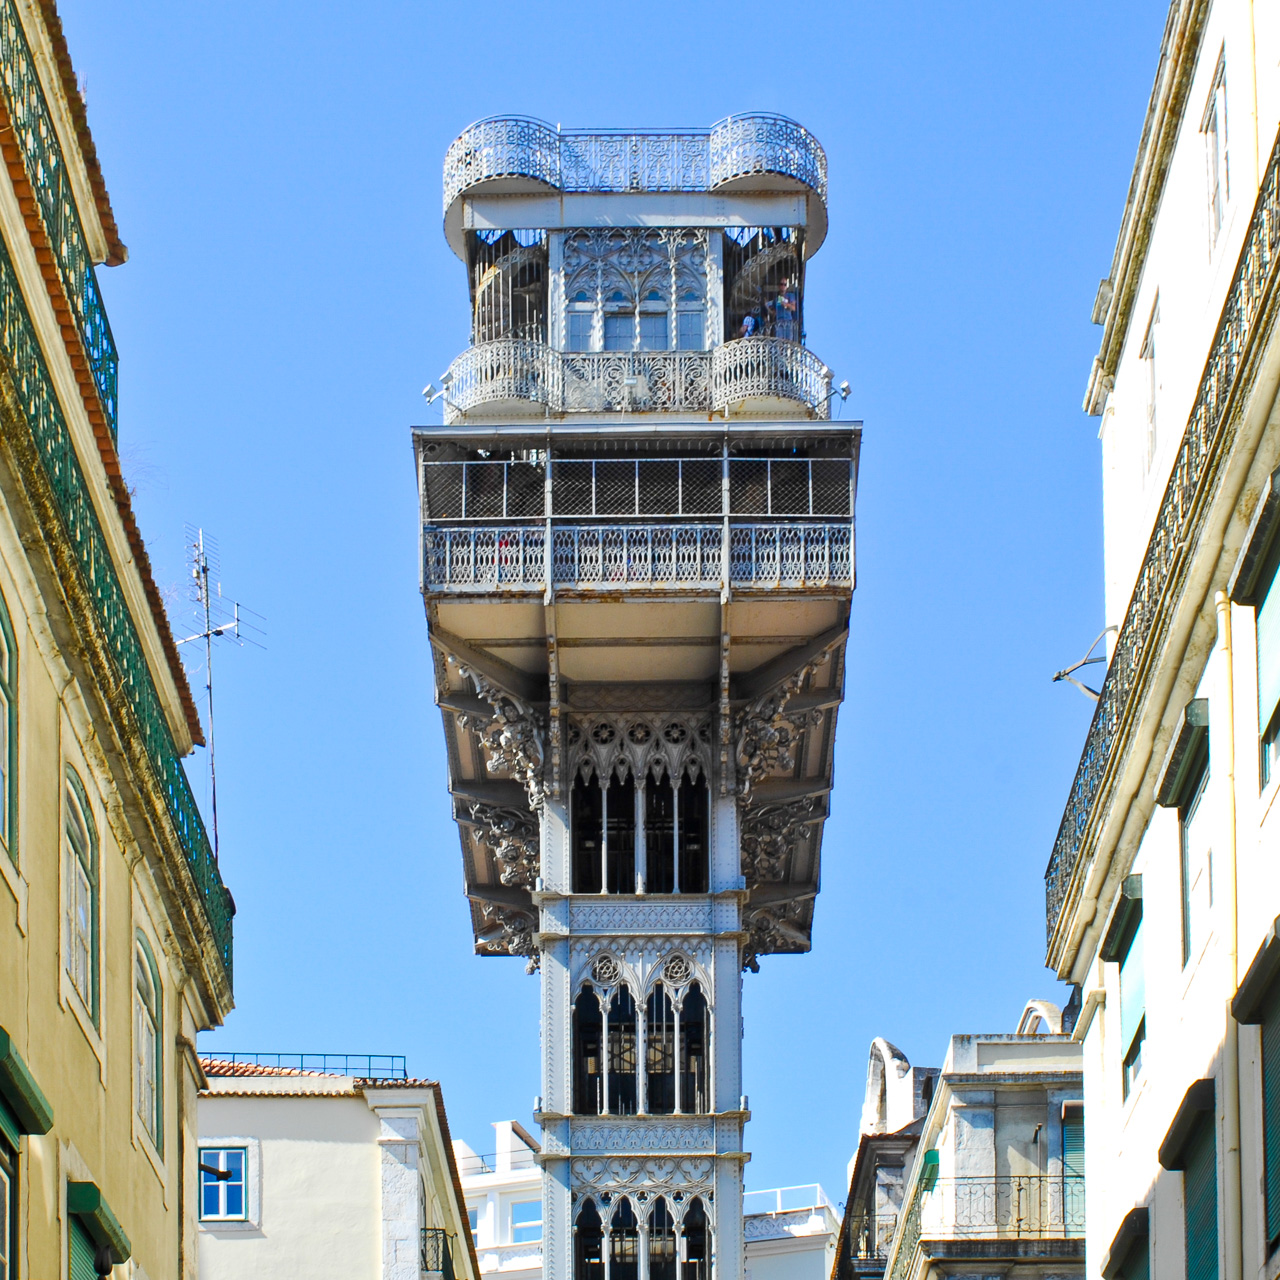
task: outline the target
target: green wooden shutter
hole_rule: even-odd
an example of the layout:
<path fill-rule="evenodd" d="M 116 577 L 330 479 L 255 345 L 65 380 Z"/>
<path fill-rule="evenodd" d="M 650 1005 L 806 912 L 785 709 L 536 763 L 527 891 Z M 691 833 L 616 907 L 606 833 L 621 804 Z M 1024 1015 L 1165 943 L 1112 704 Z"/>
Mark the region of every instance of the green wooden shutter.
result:
<path fill-rule="evenodd" d="M 95 1243 L 76 1217 L 72 1217 L 69 1222 L 68 1234 L 69 1268 L 69 1280 L 98 1280 L 95 1268 Z"/>
<path fill-rule="evenodd" d="M 1063 1147 L 1062 1164 L 1064 1176 L 1068 1178 L 1085 1176 L 1084 1126 L 1083 1119 L 1077 1118 L 1063 1120 Z"/>
<path fill-rule="evenodd" d="M 1263 1138 L 1265 1166 L 1265 1199 L 1267 1242 L 1270 1247 L 1280 1238 L 1280 984 L 1269 997 L 1263 1012 L 1262 1027 Z"/>
<path fill-rule="evenodd" d="M 1256 611 L 1259 716 L 1259 732 L 1265 730 L 1280 698 L 1280 585 L 1280 576 L 1276 572 L 1280 548 L 1279 538 L 1267 556 L 1267 563 L 1259 577 L 1260 589 Z"/>
<path fill-rule="evenodd" d="M 1201 1121 L 1196 1133 L 1187 1145 L 1184 1175 L 1184 1211 L 1186 1246 L 1186 1280 L 1218 1280 L 1219 1271 L 1218 1254 L 1217 1185 L 1215 1123 L 1213 1115 L 1208 1113 Z"/>
<path fill-rule="evenodd" d="M 1144 1237 L 1136 1243 L 1124 1267 L 1120 1273 L 1119 1280 L 1150 1280 L 1150 1244 L 1148 1239 Z"/>

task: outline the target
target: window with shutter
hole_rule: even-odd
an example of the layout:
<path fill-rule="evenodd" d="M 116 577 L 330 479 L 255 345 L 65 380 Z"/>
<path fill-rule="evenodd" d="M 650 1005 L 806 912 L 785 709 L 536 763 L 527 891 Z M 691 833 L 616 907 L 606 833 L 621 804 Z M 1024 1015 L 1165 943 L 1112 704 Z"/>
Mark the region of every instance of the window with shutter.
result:
<path fill-rule="evenodd" d="M 98 1280 L 95 1265 L 95 1243 L 77 1218 L 72 1217 L 69 1222 L 68 1231 L 68 1253 L 69 1259 L 68 1274 L 69 1280 Z"/>
<path fill-rule="evenodd" d="M 1280 1241 L 1280 983 L 1272 992 L 1263 1011 L 1262 1028 L 1263 1137 L 1265 1169 L 1265 1213 L 1268 1249 L 1274 1248 Z"/>
<path fill-rule="evenodd" d="M 1280 589 L 1277 585 L 1277 568 L 1280 564 L 1280 538 L 1275 538 L 1259 576 L 1256 598 L 1256 623 L 1259 723 L 1261 739 L 1261 782 L 1265 786 L 1269 781 L 1276 763 L 1277 747 L 1280 742 L 1280 716 L 1276 713 L 1280 705 Z"/>
<path fill-rule="evenodd" d="M 1186 1251 L 1186 1280 L 1217 1280 L 1219 1274 L 1218 1244 L 1216 1146 L 1213 1114 L 1209 1113 L 1202 1121 L 1187 1146 L 1184 1174 L 1184 1212 Z"/>
<path fill-rule="evenodd" d="M 1150 1280 L 1150 1265 L 1149 1242 L 1144 1238 L 1133 1250 L 1124 1266 L 1118 1274 L 1116 1280 Z"/>
<path fill-rule="evenodd" d="M 1083 1118 L 1071 1117 L 1063 1121 L 1063 1175 L 1068 1178 L 1083 1178 L 1085 1171 L 1084 1125 Z"/>

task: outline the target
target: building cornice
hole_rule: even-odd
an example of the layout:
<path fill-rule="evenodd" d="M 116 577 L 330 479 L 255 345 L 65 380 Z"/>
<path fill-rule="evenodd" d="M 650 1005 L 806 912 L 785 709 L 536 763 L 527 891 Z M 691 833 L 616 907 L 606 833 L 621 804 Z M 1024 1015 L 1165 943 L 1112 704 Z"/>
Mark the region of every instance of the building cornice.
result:
<path fill-rule="evenodd" d="M 1104 326 L 1098 355 L 1094 358 L 1084 401 L 1085 412 L 1095 416 L 1102 413 L 1127 336 L 1149 246 L 1199 53 L 1211 0 L 1172 0 L 1164 31 L 1156 77 L 1150 97 L 1109 276 L 1101 284 L 1093 318 Z"/>

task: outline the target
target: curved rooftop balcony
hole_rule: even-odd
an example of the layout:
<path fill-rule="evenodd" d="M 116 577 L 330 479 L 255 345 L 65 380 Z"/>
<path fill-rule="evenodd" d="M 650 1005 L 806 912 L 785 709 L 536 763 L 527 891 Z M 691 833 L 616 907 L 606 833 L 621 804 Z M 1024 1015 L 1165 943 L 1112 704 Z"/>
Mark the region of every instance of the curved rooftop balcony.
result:
<path fill-rule="evenodd" d="M 564 192 L 618 192 L 802 191 L 811 195 L 807 254 L 815 253 L 825 237 L 827 225 L 827 160 L 821 145 L 802 125 L 784 116 L 763 112 L 728 116 L 707 129 L 618 131 L 560 130 L 536 118 L 516 116 L 489 117 L 467 127 L 449 147 L 444 161 L 443 198 L 446 236 L 457 251 L 461 243 L 461 198 L 474 193 L 515 194 L 552 190 Z"/>
<path fill-rule="evenodd" d="M 748 338 L 732 340 L 710 351 L 563 352 L 527 339 L 500 339 L 469 348 L 453 361 L 445 377 L 445 423 L 454 424 L 474 413 L 489 417 L 521 418 L 580 413 L 627 412 L 671 413 L 721 411 L 750 415 L 829 419 L 831 372 L 818 357 L 798 343 L 772 338 Z"/>

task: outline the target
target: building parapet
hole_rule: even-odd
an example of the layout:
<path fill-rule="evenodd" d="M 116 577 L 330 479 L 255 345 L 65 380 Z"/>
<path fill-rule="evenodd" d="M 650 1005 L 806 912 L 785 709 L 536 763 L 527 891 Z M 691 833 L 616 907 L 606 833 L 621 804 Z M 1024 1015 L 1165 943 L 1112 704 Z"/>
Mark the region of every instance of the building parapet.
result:
<path fill-rule="evenodd" d="M 1081 867 L 1088 864 L 1105 817 L 1110 788 L 1128 749 L 1145 700 L 1153 657 L 1162 647 L 1188 575 L 1192 556 L 1231 451 L 1243 372 L 1252 367 L 1260 318 L 1272 295 L 1280 253 L 1280 137 L 1274 145 L 1190 415 L 1106 675 L 1045 874 L 1047 943 L 1052 968 L 1062 947 L 1059 925 L 1070 899 L 1079 893 Z"/>
<path fill-rule="evenodd" d="M 508 416 L 613 412 L 722 412 L 731 408 L 747 413 L 755 404 L 774 414 L 793 408 L 809 419 L 829 420 L 832 371 L 815 355 L 798 342 L 768 337 L 735 339 L 709 351 L 674 350 L 582 352 L 560 351 L 536 340 L 504 337 L 470 347 L 454 360 L 445 376 L 445 422 L 450 425 L 477 411 Z"/>

